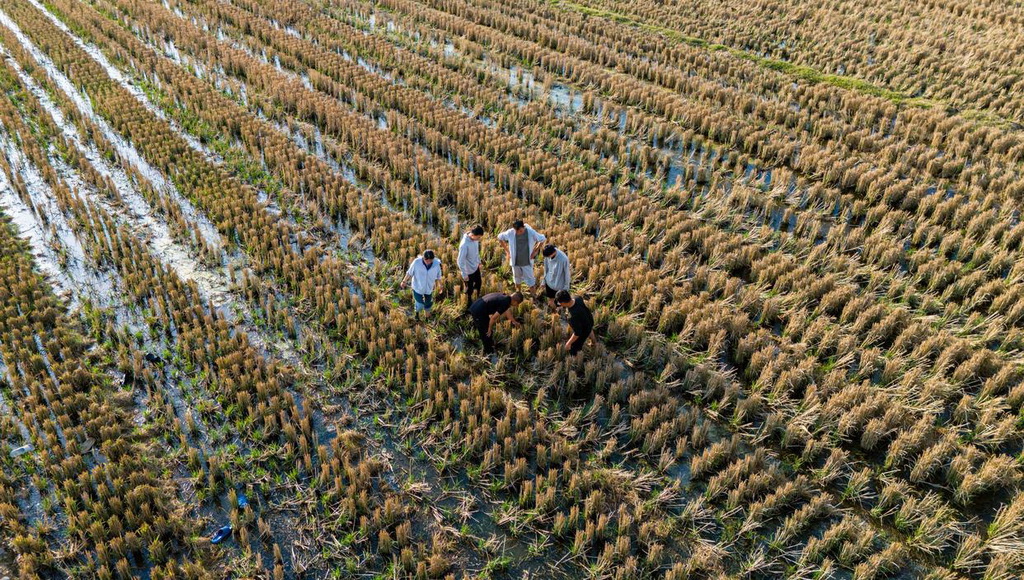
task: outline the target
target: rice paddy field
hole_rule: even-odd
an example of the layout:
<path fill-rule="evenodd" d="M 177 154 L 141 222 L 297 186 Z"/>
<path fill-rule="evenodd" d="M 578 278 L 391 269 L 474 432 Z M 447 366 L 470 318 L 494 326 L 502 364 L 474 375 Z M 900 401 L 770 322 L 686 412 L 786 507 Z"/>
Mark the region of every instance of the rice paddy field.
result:
<path fill-rule="evenodd" d="M 1019 3 L 978 0 L 769 1 L 613 0 L 3 0 L 0 4 L 0 479 L 0 577 L 102 579 L 656 579 L 718 578 L 1008 580 L 1024 578 L 1024 177 L 1024 10 Z M 512 275 L 496 236 L 519 218 L 545 234 L 572 260 L 573 290 L 593 308 L 599 343 L 570 358 L 565 320 L 532 297 L 514 309 L 522 328 L 496 328 L 497 357 L 485 358 L 464 307 L 455 255 L 463 232 L 482 224 L 483 292 L 512 291 Z M 402 277 L 409 262 L 430 247 L 446 267 L 432 320 L 417 323 Z"/>

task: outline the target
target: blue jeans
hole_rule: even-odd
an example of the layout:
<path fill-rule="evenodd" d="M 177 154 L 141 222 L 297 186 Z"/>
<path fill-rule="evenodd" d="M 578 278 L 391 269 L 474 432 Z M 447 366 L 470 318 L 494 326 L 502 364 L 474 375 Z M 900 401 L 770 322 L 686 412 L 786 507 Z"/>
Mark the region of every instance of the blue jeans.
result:
<path fill-rule="evenodd" d="M 433 299 L 432 294 L 421 294 L 415 291 L 413 291 L 416 312 L 425 311 L 429 312 L 431 310 L 433 303 Z"/>

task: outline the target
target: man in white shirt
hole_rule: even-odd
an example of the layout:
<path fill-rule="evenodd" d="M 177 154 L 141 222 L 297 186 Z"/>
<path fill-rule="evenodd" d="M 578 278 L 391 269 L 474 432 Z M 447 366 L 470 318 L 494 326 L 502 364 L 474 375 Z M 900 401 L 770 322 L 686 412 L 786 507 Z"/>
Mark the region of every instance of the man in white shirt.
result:
<path fill-rule="evenodd" d="M 546 241 L 546 236 L 536 231 L 532 227 L 521 220 L 517 220 L 510 229 L 499 234 L 498 239 L 505 248 L 513 274 L 514 283 L 517 287 L 521 284 L 525 284 L 528 289 L 532 290 L 536 282 L 533 269 L 533 263 L 541 245 Z"/>
<path fill-rule="evenodd" d="M 422 310 L 425 317 L 429 317 L 433 303 L 433 294 L 440 285 L 440 281 L 442 277 L 442 269 L 440 260 L 436 259 L 433 250 L 426 250 L 421 257 L 418 257 L 412 261 L 401 284 L 403 290 L 411 280 L 415 304 L 415 310 L 417 318 Z"/>
<path fill-rule="evenodd" d="M 459 247 L 457 263 L 462 277 L 467 298 L 466 311 L 468 311 L 473 302 L 473 293 L 476 292 L 478 297 L 481 297 L 482 280 L 480 266 L 480 241 L 484 234 L 484 228 L 480 225 L 476 225 L 469 231 L 465 233 Z"/>
<path fill-rule="evenodd" d="M 545 286 L 544 291 L 552 311 L 556 308 L 555 295 L 562 290 L 569 291 L 571 282 L 571 268 L 569 260 L 566 254 L 555 246 L 550 244 L 545 246 L 542 252 L 544 267 L 544 280 Z"/>

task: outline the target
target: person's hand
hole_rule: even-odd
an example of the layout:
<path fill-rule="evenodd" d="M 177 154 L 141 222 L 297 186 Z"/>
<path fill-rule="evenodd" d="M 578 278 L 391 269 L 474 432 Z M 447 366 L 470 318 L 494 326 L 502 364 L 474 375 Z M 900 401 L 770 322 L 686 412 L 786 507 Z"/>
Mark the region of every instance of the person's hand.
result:
<path fill-rule="evenodd" d="M 466 284 L 468 284 L 469 280 L 469 278 L 467 277 L 463 277 L 463 282 Z"/>
<path fill-rule="evenodd" d="M 571 340 L 569 340 L 564 345 L 567 350 L 571 349 L 572 345 L 573 344 Z"/>
<path fill-rule="evenodd" d="M 492 329 L 489 329 L 486 335 L 488 337 L 492 337 L 493 331 Z"/>

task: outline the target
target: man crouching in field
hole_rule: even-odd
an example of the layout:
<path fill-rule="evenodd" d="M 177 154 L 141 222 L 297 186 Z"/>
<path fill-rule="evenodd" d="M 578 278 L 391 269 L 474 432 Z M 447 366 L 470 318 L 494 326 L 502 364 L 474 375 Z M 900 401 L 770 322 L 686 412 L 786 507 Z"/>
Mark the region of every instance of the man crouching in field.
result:
<path fill-rule="evenodd" d="M 517 306 L 523 302 L 523 295 L 518 292 L 511 295 L 495 292 L 484 296 L 474 302 L 469 311 L 473 317 L 475 326 L 480 335 L 484 348 L 484 354 L 490 354 L 494 352 L 493 329 L 497 321 L 501 318 L 509 320 L 513 326 L 520 326 L 519 322 L 515 319 L 512 313 L 512 307 Z"/>
<path fill-rule="evenodd" d="M 562 290 L 556 293 L 555 302 L 567 310 L 569 318 L 569 323 L 572 333 L 565 346 L 571 356 L 581 352 L 588 339 L 597 344 L 596 338 L 594 334 L 594 319 L 591 311 L 578 296 L 574 298 L 568 291 Z"/>

